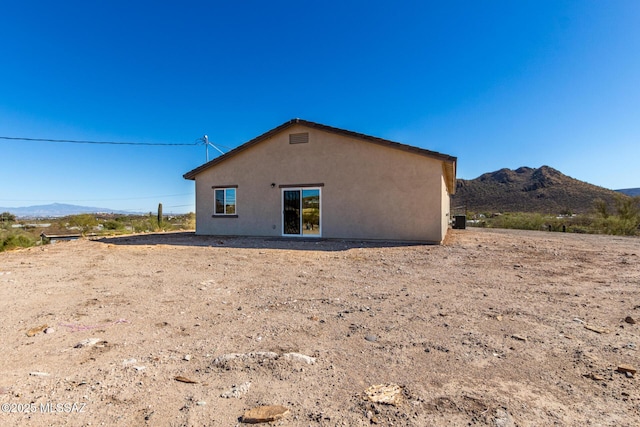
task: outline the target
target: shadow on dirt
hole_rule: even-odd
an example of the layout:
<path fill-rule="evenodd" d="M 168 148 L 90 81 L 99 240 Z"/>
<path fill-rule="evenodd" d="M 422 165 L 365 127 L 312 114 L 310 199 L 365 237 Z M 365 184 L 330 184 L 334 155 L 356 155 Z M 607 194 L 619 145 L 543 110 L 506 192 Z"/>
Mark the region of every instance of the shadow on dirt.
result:
<path fill-rule="evenodd" d="M 207 236 L 197 235 L 193 232 L 169 232 L 167 233 L 155 233 L 97 238 L 92 240 L 102 243 L 117 245 L 159 245 L 205 247 L 217 247 L 259 249 L 303 250 L 322 251 L 343 251 L 355 248 L 400 247 L 428 245 L 424 243 L 392 241 L 372 241 L 306 238 L 240 237 L 218 236 Z"/>

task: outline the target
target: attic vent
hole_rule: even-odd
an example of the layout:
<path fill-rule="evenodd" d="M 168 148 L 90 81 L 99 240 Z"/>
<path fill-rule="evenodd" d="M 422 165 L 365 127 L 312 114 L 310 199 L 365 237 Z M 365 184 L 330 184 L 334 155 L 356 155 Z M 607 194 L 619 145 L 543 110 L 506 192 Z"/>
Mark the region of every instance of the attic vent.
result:
<path fill-rule="evenodd" d="M 309 142 L 309 133 L 298 133 L 294 134 L 289 134 L 289 140 L 290 144 L 294 144 L 307 143 Z"/>

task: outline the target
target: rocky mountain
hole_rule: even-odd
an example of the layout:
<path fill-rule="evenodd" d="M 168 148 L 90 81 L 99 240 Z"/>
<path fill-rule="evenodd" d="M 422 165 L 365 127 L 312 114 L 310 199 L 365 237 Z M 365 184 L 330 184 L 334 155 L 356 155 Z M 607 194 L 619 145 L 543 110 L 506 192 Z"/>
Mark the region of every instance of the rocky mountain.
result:
<path fill-rule="evenodd" d="M 543 166 L 537 169 L 528 167 L 521 167 L 515 170 L 505 168 L 494 172 L 486 173 L 475 179 L 471 180 L 458 179 L 456 193 L 452 200 L 452 207 L 466 207 L 467 211 L 478 212 L 533 212 L 559 214 L 564 213 L 586 213 L 592 211 L 595 199 L 604 199 L 611 207 L 620 193 L 578 180 L 563 174 L 559 171 L 548 166 Z"/>
<path fill-rule="evenodd" d="M 66 204 L 54 203 L 53 204 L 23 207 L 0 207 L 0 212 L 8 212 L 20 218 L 34 218 L 57 217 L 87 213 L 121 213 L 125 214 L 130 212 L 118 211 L 104 208 L 90 207 Z"/>

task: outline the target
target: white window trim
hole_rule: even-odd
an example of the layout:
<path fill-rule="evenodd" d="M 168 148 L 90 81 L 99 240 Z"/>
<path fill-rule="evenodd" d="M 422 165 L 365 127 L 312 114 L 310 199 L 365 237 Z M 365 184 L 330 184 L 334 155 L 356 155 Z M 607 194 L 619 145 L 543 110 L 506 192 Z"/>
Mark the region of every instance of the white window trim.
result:
<path fill-rule="evenodd" d="M 213 217 L 237 217 L 238 215 L 237 186 L 215 186 L 211 188 L 214 190 L 213 211 Z M 227 190 L 233 190 L 235 195 L 234 213 L 227 213 L 227 202 L 226 204 L 227 196 Z M 216 191 L 223 191 L 223 207 L 225 212 L 219 214 L 216 210 Z"/>

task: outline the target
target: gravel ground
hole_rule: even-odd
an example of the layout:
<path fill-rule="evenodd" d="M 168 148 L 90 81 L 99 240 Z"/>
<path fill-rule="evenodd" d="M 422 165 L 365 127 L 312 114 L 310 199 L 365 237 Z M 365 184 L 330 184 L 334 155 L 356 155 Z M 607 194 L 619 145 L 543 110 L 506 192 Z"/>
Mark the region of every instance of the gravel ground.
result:
<path fill-rule="evenodd" d="M 272 426 L 468 426 L 635 426 L 640 425 L 640 373 L 630 373 L 640 366 L 640 239 L 557 233 L 469 229 L 451 231 L 444 246 L 361 242 L 204 237 L 186 233 L 155 234 L 53 243 L 47 246 L 0 253 L 0 397 L 2 426 L 241 426 L 244 412 L 262 405 L 282 405 L 289 412 Z M 388 403 L 379 402 L 369 387 L 386 385 Z"/>

